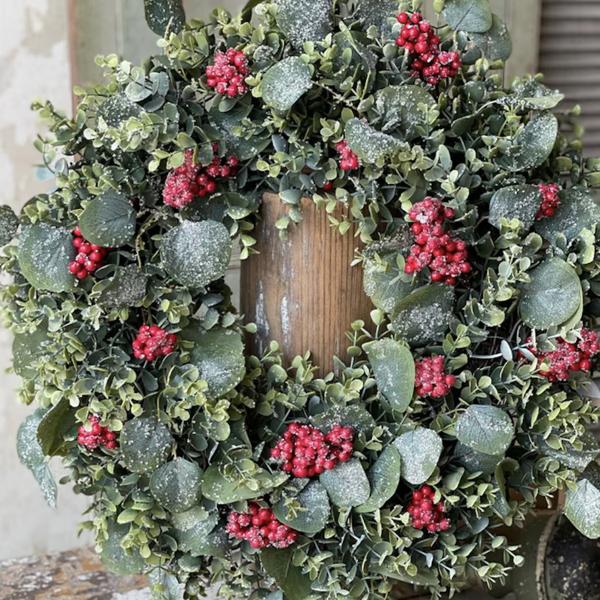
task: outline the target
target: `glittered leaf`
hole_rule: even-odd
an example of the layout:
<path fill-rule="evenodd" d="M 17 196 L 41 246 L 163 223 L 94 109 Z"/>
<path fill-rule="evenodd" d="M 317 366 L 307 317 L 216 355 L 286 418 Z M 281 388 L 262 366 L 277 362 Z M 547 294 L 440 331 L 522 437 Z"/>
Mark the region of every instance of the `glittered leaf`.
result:
<path fill-rule="evenodd" d="M 124 538 L 129 532 L 129 526 L 125 525 L 119 525 L 115 523 L 109 523 L 108 528 L 108 538 L 102 542 L 101 558 L 102 562 L 111 572 L 122 576 L 142 573 L 145 569 L 146 565 L 144 560 L 136 549 L 126 549 L 121 545 Z"/>
<path fill-rule="evenodd" d="M 286 600 L 306 600 L 311 594 L 311 580 L 307 575 L 303 574 L 300 568 L 294 565 L 293 560 L 294 548 L 283 549 L 267 548 L 260 553 L 260 559 L 263 567 L 267 574 L 274 579 L 278 587 L 282 590 L 285 595 Z"/>
<path fill-rule="evenodd" d="M 538 110 L 549 110 L 554 108 L 564 99 L 564 95 L 556 90 L 551 89 L 532 77 L 524 79 L 517 79 L 513 84 L 512 90 L 519 103 L 527 108 Z"/>
<path fill-rule="evenodd" d="M 392 312 L 399 300 L 406 296 L 414 289 L 414 285 L 412 276 L 407 282 L 407 277 L 400 269 L 395 259 L 396 254 L 390 254 L 379 259 L 366 258 L 363 264 L 363 288 L 375 306 L 388 313 Z"/>
<path fill-rule="evenodd" d="M 400 480 L 402 463 L 400 454 L 395 446 L 391 445 L 385 448 L 367 474 L 371 485 L 371 493 L 369 499 L 355 509 L 357 512 L 364 513 L 373 512 L 382 507 L 396 493 Z"/>
<path fill-rule="evenodd" d="M 507 60 L 510 56 L 512 52 L 512 42 L 509 31 L 505 23 L 499 16 L 494 14 L 491 28 L 483 33 L 472 33 L 470 36 L 475 45 L 480 49 L 484 56 L 490 60 Z"/>
<path fill-rule="evenodd" d="M 489 0 L 445 0 L 442 15 L 453 30 L 482 33 L 488 31 L 492 26 L 492 13 Z"/>
<path fill-rule="evenodd" d="M 323 40 L 331 32 L 332 24 L 332 0 L 276 0 L 277 10 L 277 24 L 287 39 L 297 48 L 301 48 L 305 42 Z"/>
<path fill-rule="evenodd" d="M 90 243 L 109 248 L 122 246 L 131 242 L 136 230 L 136 214 L 127 197 L 120 193 L 113 191 L 108 191 L 90 201 L 80 216 L 79 225 L 83 237 Z"/>
<path fill-rule="evenodd" d="M 3 246 L 12 241 L 17 231 L 19 224 L 19 220 L 12 209 L 8 206 L 0 206 L 0 246 Z"/>
<path fill-rule="evenodd" d="M 124 94 L 117 94 L 107 98 L 98 108 L 98 117 L 101 117 L 109 127 L 117 127 L 132 117 L 137 117 L 141 114 L 142 110 L 137 104 L 133 102 Z"/>
<path fill-rule="evenodd" d="M 263 100 L 270 107 L 279 112 L 287 112 L 312 86 L 311 69 L 298 57 L 288 57 L 275 64 L 264 75 L 261 83 Z"/>
<path fill-rule="evenodd" d="M 374 418 L 363 406 L 357 405 L 349 405 L 347 406 L 334 406 L 310 418 L 311 424 L 319 428 L 324 432 L 328 432 L 333 427 L 338 424 L 347 426 L 351 426 L 355 430 L 361 432 L 370 432 L 376 425 Z"/>
<path fill-rule="evenodd" d="M 334 469 L 325 472 L 320 475 L 320 481 L 326 489 L 331 500 L 336 505 L 342 507 L 349 507 L 358 506 L 367 501 L 370 495 L 370 484 L 362 465 L 358 459 L 351 459 L 350 461 L 338 464 Z"/>
<path fill-rule="evenodd" d="M 436 432 L 430 429 L 419 427 L 403 434 L 394 440 L 393 444 L 398 449 L 401 458 L 402 478 L 413 485 L 419 485 L 428 480 L 436 468 L 443 448 L 442 440 Z"/>
<path fill-rule="evenodd" d="M 198 501 L 202 472 L 197 463 L 191 462 L 179 457 L 164 464 L 153 472 L 150 481 L 150 490 L 155 499 L 169 512 L 182 512 L 188 510 Z"/>
<path fill-rule="evenodd" d="M 161 247 L 161 257 L 166 271 L 180 284 L 192 288 L 203 287 L 224 276 L 231 258 L 232 243 L 227 229 L 221 224 L 214 221 L 203 221 L 199 222 L 185 221 L 180 225 L 174 228 L 164 235 Z"/>
<path fill-rule="evenodd" d="M 330 514 L 330 507 L 327 492 L 323 485 L 317 481 L 312 481 L 305 487 L 295 499 L 301 506 L 297 513 L 292 512 L 287 509 L 284 500 L 279 501 L 273 508 L 276 518 L 293 529 L 309 535 L 315 534 L 325 528 Z"/>
<path fill-rule="evenodd" d="M 363 162 L 369 164 L 375 163 L 389 157 L 395 153 L 402 147 L 402 143 L 397 139 L 391 136 L 376 130 L 363 120 L 355 118 L 348 121 L 346 125 L 345 132 L 346 140 L 351 150 L 358 155 L 359 159 Z"/>
<path fill-rule="evenodd" d="M 62 398 L 59 402 L 45 413 L 39 424 L 37 431 L 37 438 L 44 455 L 49 456 L 65 455 L 67 451 L 65 440 L 65 435 L 76 425 L 76 420 L 74 411 L 71 407 L 67 398 Z"/>
<path fill-rule="evenodd" d="M 32 367 L 38 360 L 44 356 L 47 349 L 47 345 L 49 340 L 48 333 L 44 327 L 41 326 L 32 333 L 25 333 L 15 334 L 12 347 L 13 365 L 16 374 L 25 379 L 33 379 L 36 375 L 36 370 Z"/>
<path fill-rule="evenodd" d="M 167 30 L 177 33 L 183 28 L 186 19 L 183 4 L 183 0 L 144 0 L 145 17 L 148 25 L 153 32 L 160 36 L 164 36 Z"/>
<path fill-rule="evenodd" d="M 522 222 L 526 231 L 533 225 L 536 214 L 540 206 L 541 198 L 538 187 L 533 185 L 514 185 L 497 190 L 493 195 L 490 201 L 489 216 L 489 222 L 499 229 L 501 224 L 502 219 L 517 219 Z"/>
<path fill-rule="evenodd" d="M 179 549 L 184 552 L 188 552 L 195 556 L 199 556 L 204 555 L 211 542 L 211 535 L 217 525 L 219 518 L 218 511 L 207 512 L 204 508 L 198 506 L 181 513 L 176 513 L 172 515 L 173 526 L 175 527 L 175 535 L 178 542 Z"/>
<path fill-rule="evenodd" d="M 120 446 L 124 464 L 131 471 L 137 473 L 150 473 L 166 462 L 172 447 L 173 439 L 167 427 L 152 417 L 140 417 L 126 422 L 120 436 Z"/>
<path fill-rule="evenodd" d="M 64 228 L 57 228 L 44 223 L 37 224 L 23 227 L 19 240 L 18 259 L 22 274 L 32 286 L 39 290 L 45 290 L 57 293 L 73 290 L 74 286 L 74 277 L 69 271 L 69 263 L 75 258 L 75 251 L 72 245 L 72 234 Z"/>
<path fill-rule="evenodd" d="M 133 307 L 140 307 L 145 296 L 147 288 L 148 276 L 135 265 L 128 265 L 117 269 L 114 275 L 104 287 L 100 295 L 100 301 L 107 306 L 116 308 Z"/>
<path fill-rule="evenodd" d="M 494 472 L 497 466 L 504 458 L 504 453 L 497 455 L 485 454 L 477 451 L 459 442 L 455 448 L 455 456 L 458 462 L 466 468 L 470 473 L 479 472 L 488 474 Z"/>
<path fill-rule="evenodd" d="M 361 0 L 357 4 L 357 15 L 363 23 L 365 28 L 373 26 L 377 27 L 382 32 L 391 32 L 392 27 L 390 23 L 397 12 L 398 4 L 397 0 Z"/>
<path fill-rule="evenodd" d="M 506 452 L 513 439 L 515 431 L 514 425 L 508 414 L 500 408 L 486 405 L 471 405 L 458 418 L 456 424 L 456 436 L 461 443 L 478 452 L 490 455 L 498 456 Z"/>
<path fill-rule="evenodd" d="M 538 442 L 538 446 L 543 454 L 552 458 L 564 465 L 579 472 L 584 471 L 589 465 L 593 461 L 600 455 L 600 446 L 595 436 L 591 432 L 586 432 L 573 444 L 564 444 L 564 448 L 560 450 L 552 448 L 542 439 Z"/>
<path fill-rule="evenodd" d="M 409 406 L 413 396 L 415 379 L 415 366 L 412 354 L 408 348 L 401 342 L 388 338 L 367 343 L 364 347 L 372 367 L 378 387 L 391 409 L 400 412 L 405 411 Z"/>
<path fill-rule="evenodd" d="M 558 326 L 565 322 L 579 310 L 582 300 L 582 292 L 581 283 L 575 270 L 561 258 L 553 257 L 545 260 L 530 273 L 530 282 L 523 287 L 520 305 L 520 313 L 522 318 L 529 326 L 541 329 L 547 329 L 553 326 Z"/>
<path fill-rule="evenodd" d="M 571 522 L 582 534 L 591 539 L 596 539 L 600 538 L 600 469 L 597 465 L 593 464 L 584 473 L 579 481 L 578 481 L 574 490 L 568 489 L 566 495 L 565 514 Z"/>

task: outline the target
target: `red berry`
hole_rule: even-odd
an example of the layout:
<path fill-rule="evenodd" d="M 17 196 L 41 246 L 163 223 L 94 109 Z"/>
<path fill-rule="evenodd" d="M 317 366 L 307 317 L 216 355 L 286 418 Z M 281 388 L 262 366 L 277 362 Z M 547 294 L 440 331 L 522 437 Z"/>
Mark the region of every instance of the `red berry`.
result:
<path fill-rule="evenodd" d="M 226 530 L 231 537 L 248 542 L 253 549 L 263 549 L 267 547 L 286 548 L 295 543 L 298 537 L 298 532 L 278 521 L 270 508 L 261 508 L 257 503 L 250 503 L 247 513 L 230 512 L 227 521 Z"/>
<path fill-rule="evenodd" d="M 244 80 L 250 73 L 246 57 L 242 51 L 230 48 L 225 52 L 217 51 L 213 59 L 213 64 L 207 67 L 205 72 L 208 87 L 215 89 L 220 95 L 226 95 L 231 98 L 243 95 L 248 92 L 248 87 Z"/>
<path fill-rule="evenodd" d="M 553 217 L 560 204 L 560 196 L 559 196 L 561 189 L 559 185 L 555 183 L 545 184 L 541 183 L 538 187 L 541 199 L 540 205 L 535 217 L 537 221 L 547 217 Z"/>
<path fill-rule="evenodd" d="M 157 358 L 167 356 L 174 352 L 177 342 L 177 336 L 168 332 L 157 326 L 148 327 L 147 325 L 142 325 L 139 329 L 138 334 L 132 343 L 133 354 L 136 359 L 152 361 Z"/>
<path fill-rule="evenodd" d="M 413 491 L 411 501 L 406 510 L 410 517 L 412 527 L 419 529 L 424 529 L 431 533 L 437 533 L 443 531 L 447 531 L 451 525 L 450 521 L 445 515 L 445 507 L 443 502 L 434 503 L 435 491 L 429 486 L 425 485 L 418 490 Z"/>
<path fill-rule="evenodd" d="M 360 167 L 360 163 L 358 157 L 350 148 L 346 140 L 343 140 L 336 145 L 336 149 L 340 156 L 340 160 L 339 164 L 341 169 L 345 171 L 349 171 L 357 169 Z"/>
<path fill-rule="evenodd" d="M 89 450 L 93 450 L 99 447 L 104 447 L 111 450 L 117 448 L 116 434 L 107 428 L 100 425 L 100 419 L 96 416 L 89 416 L 87 424 L 79 426 L 77 440 L 79 445 L 83 446 Z"/>
<path fill-rule="evenodd" d="M 73 237 L 72 242 L 73 247 L 78 251 L 77 255 L 74 261 L 69 264 L 69 271 L 79 279 L 82 280 L 102 266 L 103 262 L 108 250 L 89 243 L 82 236 L 78 226 L 72 232 Z"/>
<path fill-rule="evenodd" d="M 449 393 L 456 380 L 455 376 L 446 373 L 444 365 L 445 360 L 443 356 L 433 356 L 416 361 L 415 366 L 415 386 L 416 392 L 419 397 L 424 397 L 441 398 Z"/>

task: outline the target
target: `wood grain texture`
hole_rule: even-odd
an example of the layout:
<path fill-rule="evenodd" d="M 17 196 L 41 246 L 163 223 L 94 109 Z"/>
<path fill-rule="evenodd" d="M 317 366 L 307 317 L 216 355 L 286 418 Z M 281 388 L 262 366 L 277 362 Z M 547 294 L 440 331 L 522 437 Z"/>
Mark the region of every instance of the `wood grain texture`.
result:
<path fill-rule="evenodd" d="M 300 224 L 291 229 L 287 240 L 280 240 L 275 222 L 286 213 L 286 207 L 276 194 L 266 194 L 263 201 L 261 219 L 256 232 L 258 253 L 242 263 L 241 284 L 242 294 L 241 303 L 246 322 L 255 322 L 259 332 L 248 340 L 251 351 L 261 354 L 271 340 L 279 341 L 288 364 L 294 356 L 310 351 L 323 375 L 333 369 L 333 355 L 345 358 L 348 341 L 346 334 L 352 322 L 359 319 L 369 322 L 369 314 L 373 307 L 363 291 L 361 266 L 352 267 L 351 263 L 360 244 L 353 228 L 343 236 L 331 226 L 324 210 L 317 209 L 312 200 L 307 198 L 301 200 L 304 219 Z M 333 215 L 340 219 L 344 215 L 341 209 Z"/>

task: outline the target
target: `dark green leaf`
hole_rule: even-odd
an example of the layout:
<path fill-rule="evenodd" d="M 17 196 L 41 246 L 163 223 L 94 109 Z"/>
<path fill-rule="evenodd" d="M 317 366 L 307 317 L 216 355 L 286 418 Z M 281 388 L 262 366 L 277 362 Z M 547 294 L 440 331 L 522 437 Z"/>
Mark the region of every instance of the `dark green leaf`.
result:
<path fill-rule="evenodd" d="M 578 482 L 574 490 L 568 489 L 566 495 L 565 515 L 571 522 L 582 534 L 591 539 L 596 539 L 600 538 L 600 469 L 596 464 L 592 464 L 586 471 Z"/>
<path fill-rule="evenodd" d="M 293 564 L 292 556 L 294 552 L 293 548 L 281 549 L 267 548 L 261 552 L 260 557 L 263 567 L 267 574 L 274 579 L 285 595 L 286 600 L 306 600 L 311 594 L 311 584 L 308 575 L 303 574 L 301 570 Z"/>
<path fill-rule="evenodd" d="M 362 466 L 358 459 L 351 459 L 350 461 L 338 464 L 334 469 L 325 472 L 320 475 L 320 481 L 326 489 L 332 502 L 336 505 L 342 507 L 349 507 L 358 506 L 366 502 L 370 495 L 370 485 L 368 479 Z"/>
<path fill-rule="evenodd" d="M 264 74 L 261 86 L 263 99 L 266 104 L 278 112 L 287 112 L 312 86 L 312 79 L 310 67 L 298 57 L 288 57 L 275 64 Z"/>
<path fill-rule="evenodd" d="M 164 464 L 154 471 L 150 480 L 150 489 L 155 499 L 169 512 L 183 512 L 189 509 L 197 503 L 200 489 L 202 472 L 198 464 L 186 460 L 178 456 L 173 460 Z"/>
<path fill-rule="evenodd" d="M 357 512 L 364 513 L 373 512 L 382 507 L 395 494 L 399 484 L 401 475 L 402 460 L 399 452 L 395 446 L 391 445 L 385 448 L 369 471 L 368 476 L 371 487 L 371 493 L 369 498 L 366 502 L 355 509 Z"/>
<path fill-rule="evenodd" d="M 90 201 L 80 216 L 79 224 L 82 234 L 90 243 L 109 248 L 122 246 L 131 242 L 136 230 L 136 214 L 127 197 L 120 193 L 113 191 L 108 191 Z"/>
<path fill-rule="evenodd" d="M 436 432 L 430 429 L 419 427 L 403 434 L 394 440 L 393 444 L 398 449 L 401 458 L 402 478 L 414 485 L 419 485 L 428 480 L 436 468 L 443 448 L 442 440 Z"/>
<path fill-rule="evenodd" d="M 120 446 L 124 464 L 131 471 L 137 473 L 150 473 L 166 462 L 172 447 L 173 439 L 167 427 L 152 417 L 140 417 L 126 422 L 120 436 Z"/>
<path fill-rule="evenodd" d="M 577 441 L 577 446 L 570 444 L 566 444 L 562 450 L 558 450 L 551 447 L 541 438 L 538 445 L 543 454 L 552 458 L 564 465 L 579 472 L 584 471 L 589 465 L 593 461 L 600 455 L 600 447 L 596 438 L 592 433 L 586 432 Z"/>
<path fill-rule="evenodd" d="M 98 108 L 98 117 L 101 117 L 109 127 L 117 127 L 132 117 L 137 117 L 141 114 L 142 110 L 138 105 L 133 102 L 124 94 L 117 94 L 107 98 Z"/>
<path fill-rule="evenodd" d="M 512 41 L 507 26 L 501 18 L 494 14 L 491 28 L 487 31 L 483 33 L 472 33 L 470 36 L 472 40 L 487 58 L 491 60 L 507 60 L 510 56 L 512 52 Z"/>
<path fill-rule="evenodd" d="M 49 341 L 48 334 L 45 327 L 41 326 L 32 333 L 15 334 L 12 347 L 13 365 L 16 374 L 25 379 L 35 379 L 37 372 L 33 367 L 33 364 L 45 356 L 47 349 L 47 345 Z"/>
<path fill-rule="evenodd" d="M 324 432 L 328 431 L 336 424 L 351 426 L 357 431 L 362 432 L 369 432 L 375 427 L 376 423 L 372 416 L 366 409 L 359 405 L 349 405 L 347 406 L 336 406 L 329 408 L 323 412 L 311 417 L 311 423 L 320 429 Z"/>
<path fill-rule="evenodd" d="M 67 450 L 65 443 L 65 435 L 76 425 L 75 411 L 71 408 L 67 398 L 62 398 L 56 405 L 46 412 L 39 424 L 37 431 L 37 437 L 43 452 L 47 456 L 54 456 L 66 454 Z"/>
<path fill-rule="evenodd" d="M 461 443 L 478 452 L 496 456 L 504 454 L 509 447 L 513 439 L 515 431 L 514 425 L 508 414 L 500 408 L 486 405 L 471 405 L 458 418 L 456 424 L 456 436 Z"/>
<path fill-rule="evenodd" d="M 214 541 L 212 535 L 219 520 L 218 510 L 207 512 L 203 507 L 195 507 L 182 513 L 177 513 L 172 515 L 173 524 L 179 548 L 182 552 L 187 552 L 195 556 L 201 556 L 206 555 L 208 549 L 210 549 Z"/>
<path fill-rule="evenodd" d="M 126 535 L 129 533 L 129 527 L 125 525 L 119 525 L 115 523 L 109 523 L 108 528 L 108 538 L 102 544 L 101 559 L 104 565 L 113 573 L 123 576 L 141 573 L 145 570 L 146 566 L 145 561 L 136 549 L 126 550 L 121 544 Z"/>
<path fill-rule="evenodd" d="M 185 584 L 179 582 L 176 576 L 161 568 L 150 571 L 148 577 L 152 585 L 152 596 L 153 600 L 184 600 L 185 588 Z"/>
<path fill-rule="evenodd" d="M 382 32 L 386 33 L 391 32 L 392 27 L 390 23 L 397 13 L 398 3 L 396 0 L 361 0 L 357 4 L 357 14 L 359 18 L 363 23 L 366 28 L 373 26 L 377 27 Z"/>
<path fill-rule="evenodd" d="M 100 301 L 107 306 L 116 308 L 135 307 L 141 306 L 145 296 L 147 288 L 148 276 L 135 265 L 128 265 L 123 267 L 119 267 L 112 278 L 104 287 L 100 295 Z"/>
<path fill-rule="evenodd" d="M 305 42 L 323 40 L 331 32 L 332 24 L 332 0 L 276 0 L 277 8 L 277 24 L 287 39 L 296 47 L 301 49 Z"/>
<path fill-rule="evenodd" d="M 295 514 L 289 512 L 285 505 L 285 500 L 279 501 L 273 508 L 276 518 L 290 527 L 305 534 L 312 535 L 317 533 L 325 528 L 330 514 L 330 507 L 327 492 L 323 485 L 317 481 L 312 481 L 305 487 L 295 499 L 301 506 L 300 510 Z"/>
<path fill-rule="evenodd" d="M 514 218 L 520 220 L 526 231 L 532 226 L 541 202 L 540 192 L 537 186 L 531 185 L 514 185 L 497 190 L 493 195 L 490 201 L 489 216 L 489 222 L 499 229 L 503 218 L 510 220 Z"/>
<path fill-rule="evenodd" d="M 18 229 L 19 224 L 19 220 L 13 210 L 8 206 L 0 206 L 0 246 L 3 246 L 12 241 Z"/>
<path fill-rule="evenodd" d="M 467 446 L 458 442 L 455 448 L 455 454 L 457 461 L 467 469 L 470 473 L 481 472 L 487 474 L 493 473 L 498 465 L 504 458 L 504 453 L 496 456 L 478 452 Z"/>
<path fill-rule="evenodd" d="M 375 306 L 388 313 L 392 312 L 397 303 L 414 289 L 413 278 L 406 275 L 399 267 L 396 261 L 396 254 L 392 253 L 378 259 L 374 258 L 366 258 L 363 264 L 363 288 Z"/>
<path fill-rule="evenodd" d="M 183 0 L 144 0 L 145 15 L 147 23 L 151 30 L 158 35 L 164 36 L 167 30 L 177 33 L 183 28 L 186 19 L 183 4 Z"/>
<path fill-rule="evenodd" d="M 442 14 L 452 29 L 462 31 L 483 33 L 489 30 L 492 26 L 492 13 L 489 0 L 445 0 Z"/>
<path fill-rule="evenodd" d="M 364 121 L 354 118 L 347 122 L 345 130 L 346 140 L 351 150 L 356 153 L 361 161 L 368 164 L 372 164 L 391 156 L 395 153 L 402 147 L 402 143 L 397 139 L 391 136 L 376 130 Z"/>

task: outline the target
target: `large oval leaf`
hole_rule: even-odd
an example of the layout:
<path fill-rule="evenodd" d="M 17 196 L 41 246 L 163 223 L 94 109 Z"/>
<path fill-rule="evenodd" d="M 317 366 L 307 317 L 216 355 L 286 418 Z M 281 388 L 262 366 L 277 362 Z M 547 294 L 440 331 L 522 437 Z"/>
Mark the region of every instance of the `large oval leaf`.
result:
<path fill-rule="evenodd" d="M 346 406 L 333 406 L 318 414 L 311 417 L 311 424 L 325 432 L 329 431 L 332 427 L 339 424 L 349 426 L 359 432 L 370 432 L 376 425 L 374 418 L 362 405 L 348 405 Z"/>
<path fill-rule="evenodd" d="M 457 461 L 471 473 L 480 472 L 487 474 L 494 473 L 497 466 L 504 458 L 504 453 L 500 455 L 491 455 L 478 452 L 460 442 L 456 444 L 454 453 Z"/>
<path fill-rule="evenodd" d="M 41 326 L 32 333 L 27 333 L 15 334 L 12 347 L 13 367 L 16 374 L 25 379 L 32 379 L 36 377 L 37 372 L 32 366 L 45 355 L 49 341 L 48 333 L 45 327 Z"/>
<path fill-rule="evenodd" d="M 172 461 L 165 463 L 153 472 L 150 481 L 150 490 L 155 499 L 169 512 L 183 512 L 195 505 L 198 499 L 201 481 L 202 471 L 197 463 L 190 462 L 178 456 Z"/>
<path fill-rule="evenodd" d="M 166 271 L 180 284 L 192 288 L 203 287 L 224 276 L 231 257 L 232 245 L 228 230 L 222 224 L 210 220 L 198 222 L 186 221 L 169 231 L 163 238 L 161 248 L 161 257 Z"/>
<path fill-rule="evenodd" d="M 413 277 L 405 274 L 400 268 L 396 260 L 396 252 L 382 257 L 368 258 L 363 262 L 363 289 L 375 306 L 388 313 L 392 312 L 397 303 L 414 289 Z"/>
<path fill-rule="evenodd" d="M 280 61 L 273 66 L 264 74 L 261 85 L 263 101 L 269 106 L 279 112 L 287 112 L 312 86 L 311 69 L 298 57 L 290 57 Z"/>
<path fill-rule="evenodd" d="M 311 580 L 307 575 L 303 574 L 300 568 L 294 564 L 293 560 L 294 548 L 279 549 L 275 548 L 266 548 L 260 554 L 260 558 L 263 568 L 270 577 L 274 579 L 278 587 L 282 590 L 285 595 L 286 600 L 307 600 L 311 594 Z"/>
<path fill-rule="evenodd" d="M 434 430 L 419 427 L 400 436 L 392 443 L 398 449 L 401 458 L 402 478 L 415 486 L 426 482 L 435 470 L 443 449 L 443 444 L 441 438 Z"/>
<path fill-rule="evenodd" d="M 582 300 L 582 290 L 579 278 L 575 270 L 563 260 L 557 257 L 553 257 L 544 261 L 530 273 L 530 282 L 523 287 L 520 305 L 520 313 L 523 320 L 532 327 L 544 329 L 554 326 L 558 326 L 565 322 L 579 310 Z"/>
<path fill-rule="evenodd" d="M 492 26 L 492 14 L 489 0 L 445 0 L 442 14 L 445 19 L 452 29 L 457 30 L 471 32 L 487 32 Z"/>
<path fill-rule="evenodd" d="M 145 570 L 146 562 L 136 549 L 131 550 L 123 548 L 121 544 L 123 539 L 129 532 L 129 527 L 125 525 L 119 525 L 115 523 L 109 523 L 107 532 L 108 536 L 106 540 L 102 542 L 102 548 L 100 556 L 103 564 L 113 573 L 123 576 L 141 573 Z"/>
<path fill-rule="evenodd" d="M 405 411 L 409 406 L 413 396 L 415 379 L 415 363 L 411 352 L 404 344 L 390 338 L 386 338 L 365 344 L 364 348 L 369 358 L 379 390 L 385 398 L 391 409 L 398 411 Z"/>
<path fill-rule="evenodd" d="M 320 481 L 326 489 L 332 502 L 336 505 L 342 507 L 349 507 L 358 506 L 366 502 L 370 495 L 370 484 L 362 465 L 358 459 L 351 459 L 350 461 L 338 464 L 334 469 L 325 472 L 320 475 Z"/>
<path fill-rule="evenodd" d="M 400 149 L 402 145 L 399 140 L 391 136 L 376 130 L 366 122 L 355 117 L 346 123 L 345 134 L 346 140 L 351 150 L 356 153 L 360 160 L 368 164 L 376 163 L 392 155 Z"/>
<path fill-rule="evenodd" d="M 109 307 L 120 308 L 129 307 L 137 307 L 141 306 L 147 291 L 148 276 L 135 265 L 126 265 L 128 266 L 119 267 L 112 278 L 106 282 L 102 281 L 102 290 L 100 293 L 100 299 L 101 303 Z"/>
<path fill-rule="evenodd" d="M 566 497 L 565 514 L 571 522 L 582 534 L 591 539 L 596 539 L 600 538 L 600 470 L 597 465 L 591 465 L 586 471 L 578 482 L 574 490 L 567 490 Z"/>
<path fill-rule="evenodd" d="M 413 292 L 398 303 L 391 315 L 391 326 L 393 331 L 407 340 L 410 344 L 419 346 L 443 339 L 450 325 L 453 313 L 454 297 L 454 292 L 451 286 L 436 284 L 422 287 Z"/>
<path fill-rule="evenodd" d="M 277 519 L 292 528 L 305 534 L 312 535 L 317 533 L 325 528 L 330 514 L 330 506 L 327 492 L 324 486 L 318 481 L 312 481 L 305 487 L 295 499 L 300 504 L 300 508 L 297 512 L 291 511 L 287 508 L 285 498 L 278 502 L 273 508 L 274 513 Z"/>
<path fill-rule="evenodd" d="M 0 207 L 0 246 L 3 246 L 9 243 L 14 237 L 18 229 L 19 224 L 19 220 L 11 207 L 5 205 Z"/>
<path fill-rule="evenodd" d="M 176 513 L 172 515 L 172 521 L 175 528 L 175 535 L 180 550 L 196 556 L 204 555 L 206 549 L 211 543 L 211 536 L 219 520 L 219 514 L 217 510 L 208 512 L 202 507 L 198 506 L 181 513 Z"/>
<path fill-rule="evenodd" d="M 373 465 L 369 471 L 368 476 L 371 487 L 371 493 L 369 499 L 363 504 L 357 507 L 355 511 L 363 513 L 373 512 L 383 506 L 396 492 L 400 481 L 402 462 L 400 454 L 396 447 L 392 445 L 386 447 Z"/>
<path fill-rule="evenodd" d="M 394 18 L 397 12 L 398 4 L 397 0 L 360 0 L 356 6 L 357 15 L 363 23 L 365 29 L 372 26 L 376 27 L 382 32 L 389 32 L 392 28 L 389 21 Z"/>
<path fill-rule="evenodd" d="M 170 453 L 174 441 L 166 426 L 153 417 L 142 417 L 130 420 L 124 424 L 120 437 L 120 446 L 124 464 L 131 471 L 137 473 L 148 473 L 153 471 L 166 461 Z"/>
<path fill-rule="evenodd" d="M 278 8 L 276 18 L 279 27 L 287 39 L 297 48 L 301 48 L 305 42 L 323 40 L 332 29 L 332 0 L 275 0 Z"/>
<path fill-rule="evenodd" d="M 136 214 L 127 197 L 120 193 L 113 191 L 108 191 L 90 201 L 80 216 L 79 225 L 82 235 L 91 243 L 106 247 L 117 247 L 130 243 L 136 231 Z"/>
<path fill-rule="evenodd" d="M 456 424 L 456 436 L 461 443 L 474 450 L 484 454 L 496 456 L 504 454 L 509 447 L 513 439 L 515 430 L 514 425 L 509 415 L 500 408 L 486 405 L 471 405 L 458 418 Z"/>
<path fill-rule="evenodd" d="M 475 45 L 480 49 L 484 56 L 490 60 L 507 60 L 510 56 L 512 52 L 512 40 L 508 28 L 501 18 L 494 14 L 492 18 L 492 25 L 490 29 L 483 33 L 472 33 L 470 36 Z"/>
<path fill-rule="evenodd" d="M 533 185 L 514 185 L 497 190 L 493 195 L 490 201 L 489 216 L 489 222 L 494 226 L 500 229 L 502 219 L 517 219 L 522 222 L 525 229 L 529 229 L 534 223 L 535 217 L 540 205 L 541 199 L 538 187 Z"/>
<path fill-rule="evenodd" d="M 182 29 L 185 23 L 186 18 L 183 6 L 183 0 L 144 0 L 145 17 L 148 25 L 153 32 L 160 36 L 166 35 L 167 30 L 176 33 Z"/>
<path fill-rule="evenodd" d="M 18 255 L 19 266 L 24 277 L 34 288 L 58 293 L 72 290 L 74 286 L 74 277 L 69 271 L 69 265 L 75 256 L 75 251 L 72 245 L 72 235 L 68 230 L 51 226 L 45 223 L 39 223 L 23 227 L 19 240 Z"/>

